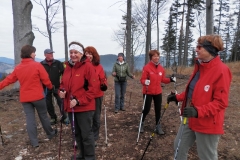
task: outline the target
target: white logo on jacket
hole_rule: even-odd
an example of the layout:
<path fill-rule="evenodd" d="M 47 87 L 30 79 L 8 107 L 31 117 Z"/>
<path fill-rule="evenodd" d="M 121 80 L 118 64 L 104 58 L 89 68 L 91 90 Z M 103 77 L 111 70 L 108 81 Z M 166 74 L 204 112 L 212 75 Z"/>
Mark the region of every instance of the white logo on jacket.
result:
<path fill-rule="evenodd" d="M 159 75 L 162 76 L 162 72 L 159 72 Z"/>
<path fill-rule="evenodd" d="M 206 85 L 204 88 L 204 91 L 208 92 L 210 88 L 210 85 Z"/>

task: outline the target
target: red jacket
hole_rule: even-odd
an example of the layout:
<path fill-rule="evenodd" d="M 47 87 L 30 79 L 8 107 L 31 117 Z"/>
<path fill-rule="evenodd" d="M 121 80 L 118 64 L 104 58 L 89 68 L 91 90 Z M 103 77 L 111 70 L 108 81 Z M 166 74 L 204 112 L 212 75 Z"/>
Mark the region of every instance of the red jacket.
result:
<path fill-rule="evenodd" d="M 90 62 L 88 58 L 81 60 L 81 62 L 78 62 L 73 66 L 67 62 L 66 67 L 63 74 L 62 79 L 60 86 L 60 89 L 64 89 L 66 91 L 66 95 L 64 101 L 64 110 L 68 112 L 72 112 L 72 110 L 70 107 L 70 98 L 71 96 L 75 98 L 79 101 L 80 105 L 76 105 L 74 108 L 74 112 L 78 112 L 91 111 L 95 110 L 95 88 L 98 87 L 96 82 L 97 82 L 95 70 L 93 66 Z"/>
<path fill-rule="evenodd" d="M 156 65 L 152 62 L 151 61 L 143 67 L 142 75 L 140 81 L 141 82 L 143 86 L 142 90 L 143 94 L 147 94 L 154 95 L 161 94 L 162 92 L 161 84 L 162 82 L 166 84 L 169 83 L 170 83 L 170 78 L 165 78 L 165 73 L 164 68 L 159 64 L 156 68 Z M 150 81 L 150 85 L 148 87 L 145 85 L 145 80 L 146 80 L 149 79 Z M 147 88 L 147 91 L 146 89 Z"/>
<path fill-rule="evenodd" d="M 101 92 L 100 85 L 103 84 L 107 85 L 107 80 L 105 74 L 105 73 L 101 64 L 100 64 L 96 66 L 94 64 L 94 66 L 96 73 L 97 77 L 97 81 L 96 82 L 98 87 L 97 87 L 95 91 L 96 91 L 96 96 L 95 94 L 96 99 L 97 97 L 101 97 L 105 94 L 104 93 L 102 90 Z"/>
<path fill-rule="evenodd" d="M 48 74 L 44 68 L 39 62 L 35 62 L 32 58 L 24 58 L 19 65 L 16 66 L 13 72 L 9 75 L 1 82 L 0 83 L 0 89 L 1 89 L 8 85 L 17 81 L 18 80 L 20 84 L 20 102 L 30 102 L 39 100 L 44 98 L 43 83 L 47 88 L 52 89 L 52 85 L 50 80 Z"/>
<path fill-rule="evenodd" d="M 195 65 L 194 71 L 190 79 L 186 88 L 185 92 L 182 93 L 176 96 L 178 101 L 183 101 L 181 110 L 186 106 L 186 100 L 188 88 L 190 82 L 198 70 L 200 71 L 200 77 L 195 86 L 192 96 L 192 102 L 193 106 L 197 109 L 198 113 L 198 118 L 189 118 L 189 128 L 197 132 L 208 134 L 222 134 L 224 133 L 223 129 L 224 113 L 228 105 L 228 101 L 230 85 L 232 78 L 231 72 L 227 66 L 221 61 L 219 56 L 213 59 L 208 63 L 201 63 L 197 62 Z"/>

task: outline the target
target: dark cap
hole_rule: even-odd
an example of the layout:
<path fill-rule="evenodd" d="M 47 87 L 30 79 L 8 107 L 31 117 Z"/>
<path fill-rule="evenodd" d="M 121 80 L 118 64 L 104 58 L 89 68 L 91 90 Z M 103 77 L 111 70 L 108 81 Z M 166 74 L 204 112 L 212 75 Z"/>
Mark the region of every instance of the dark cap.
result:
<path fill-rule="evenodd" d="M 118 56 L 119 57 L 120 56 L 124 58 L 124 54 L 123 53 L 119 53 Z"/>
<path fill-rule="evenodd" d="M 54 51 L 50 49 L 45 49 L 44 52 L 44 54 L 54 53 Z"/>

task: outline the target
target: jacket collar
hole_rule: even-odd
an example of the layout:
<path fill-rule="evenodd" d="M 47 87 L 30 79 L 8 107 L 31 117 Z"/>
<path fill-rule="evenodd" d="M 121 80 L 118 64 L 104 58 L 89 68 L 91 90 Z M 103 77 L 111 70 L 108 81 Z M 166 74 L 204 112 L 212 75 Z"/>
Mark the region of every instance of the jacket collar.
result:
<path fill-rule="evenodd" d="M 45 58 L 42 62 L 42 64 L 48 64 L 48 63 Z M 55 61 L 55 59 L 53 59 L 52 63 L 56 62 Z"/>
<path fill-rule="evenodd" d="M 220 56 L 217 56 L 208 62 L 203 62 L 197 58 L 196 59 L 196 64 L 198 64 L 203 67 L 210 68 L 214 66 L 220 62 L 221 62 Z"/>
<path fill-rule="evenodd" d="M 122 65 L 126 63 L 124 60 L 121 64 L 117 59 L 117 62 L 116 63 L 120 65 Z"/>
<path fill-rule="evenodd" d="M 22 58 L 21 62 L 24 62 L 22 63 L 27 62 L 36 61 L 34 59 L 30 58 Z"/>
<path fill-rule="evenodd" d="M 65 63 L 67 65 L 74 68 L 78 68 L 82 66 L 84 63 L 89 62 L 90 62 L 89 58 L 85 57 L 82 57 L 80 61 L 81 62 L 77 62 L 73 65 L 68 61 L 69 62 Z"/>

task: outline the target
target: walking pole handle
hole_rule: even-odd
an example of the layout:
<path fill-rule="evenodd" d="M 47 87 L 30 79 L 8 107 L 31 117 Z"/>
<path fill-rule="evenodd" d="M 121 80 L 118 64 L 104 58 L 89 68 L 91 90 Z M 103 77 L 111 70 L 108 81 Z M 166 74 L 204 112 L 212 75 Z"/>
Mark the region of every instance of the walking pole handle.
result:
<path fill-rule="evenodd" d="M 183 117 L 183 124 L 185 125 L 187 121 L 187 117 Z"/>

